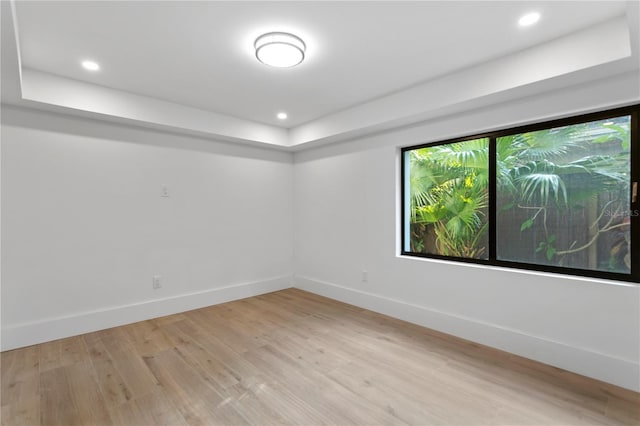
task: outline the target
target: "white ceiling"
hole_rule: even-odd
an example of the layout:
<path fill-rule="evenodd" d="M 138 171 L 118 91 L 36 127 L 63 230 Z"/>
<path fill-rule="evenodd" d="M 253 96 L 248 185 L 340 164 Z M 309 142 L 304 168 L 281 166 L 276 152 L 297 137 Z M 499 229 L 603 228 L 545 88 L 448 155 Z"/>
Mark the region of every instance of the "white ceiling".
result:
<path fill-rule="evenodd" d="M 287 128 L 293 132 L 326 122 L 328 117 L 346 117 L 363 106 L 410 91 L 459 72 L 472 69 L 580 33 L 617 18 L 622 22 L 629 22 L 630 3 L 615 1 L 550 1 L 473 2 L 444 1 L 337 2 L 283 1 L 279 2 L 97 1 L 13 2 L 17 50 L 24 79 L 29 71 L 78 81 L 131 94 L 210 112 L 220 117 Z M 289 69 L 270 68 L 256 61 L 252 47 L 255 38 L 268 30 L 292 32 L 304 39 L 307 45 L 307 58 L 300 66 Z M 537 25 L 523 29 L 516 24 L 519 17 L 528 11 L 539 11 L 543 17 Z M 81 60 L 88 58 L 100 63 L 101 71 L 92 74 L 80 67 Z M 278 111 L 286 111 L 290 118 L 281 122 L 275 116 Z M 216 135 L 215 129 L 201 127 L 200 131 Z M 638 28 L 625 28 L 628 38 Z M 97 108 L 75 108 L 99 112 Z"/>

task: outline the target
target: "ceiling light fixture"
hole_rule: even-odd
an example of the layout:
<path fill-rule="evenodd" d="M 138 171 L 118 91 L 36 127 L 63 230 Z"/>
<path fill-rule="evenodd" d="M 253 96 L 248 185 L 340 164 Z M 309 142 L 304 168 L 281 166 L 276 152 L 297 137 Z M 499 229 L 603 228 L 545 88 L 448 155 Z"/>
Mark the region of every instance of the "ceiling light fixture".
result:
<path fill-rule="evenodd" d="M 86 70 L 93 71 L 98 71 L 100 68 L 99 64 L 93 61 L 89 60 L 84 60 L 86 61 L 82 61 L 82 65 Z"/>
<path fill-rule="evenodd" d="M 529 26 L 535 24 L 540 18 L 540 14 L 536 12 L 532 12 L 524 15 L 520 18 L 518 22 L 520 26 Z"/>
<path fill-rule="evenodd" d="M 283 120 L 287 119 L 288 115 L 284 112 L 281 112 L 277 114 L 277 118 L 281 120 Z"/>
<path fill-rule="evenodd" d="M 264 34 L 256 39 L 254 45 L 256 57 L 261 62 L 270 66 L 282 68 L 292 67 L 301 63 L 305 57 L 306 46 L 302 39 L 290 33 L 278 32 L 273 32 Z"/>

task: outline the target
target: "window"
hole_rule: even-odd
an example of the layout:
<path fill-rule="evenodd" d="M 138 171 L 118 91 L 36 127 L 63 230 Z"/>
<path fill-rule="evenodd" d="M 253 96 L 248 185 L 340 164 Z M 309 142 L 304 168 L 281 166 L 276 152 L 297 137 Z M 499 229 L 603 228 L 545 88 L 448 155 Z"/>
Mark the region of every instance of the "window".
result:
<path fill-rule="evenodd" d="M 403 254 L 598 277 L 639 282 L 638 257 L 638 229 L 637 174 L 637 137 L 639 107 L 626 108 L 447 141 L 402 149 L 403 189 Z"/>
<path fill-rule="evenodd" d="M 488 259 L 488 211 L 489 201 L 488 182 L 489 174 L 488 137 L 466 141 L 423 147 L 405 152 L 409 179 L 410 218 L 409 251 L 414 252 L 475 259 Z"/>

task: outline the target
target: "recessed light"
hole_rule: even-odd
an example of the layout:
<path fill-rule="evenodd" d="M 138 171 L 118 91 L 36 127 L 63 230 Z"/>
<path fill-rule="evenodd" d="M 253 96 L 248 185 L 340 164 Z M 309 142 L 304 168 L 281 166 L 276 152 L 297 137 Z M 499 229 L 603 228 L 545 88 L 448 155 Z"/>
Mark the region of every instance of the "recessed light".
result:
<path fill-rule="evenodd" d="M 84 60 L 82 63 L 83 68 L 90 71 L 98 71 L 100 68 L 99 64 L 94 61 L 88 60 Z"/>
<path fill-rule="evenodd" d="M 540 17 L 540 14 L 536 12 L 532 12 L 524 15 L 520 18 L 518 22 L 520 26 L 529 26 L 534 24 L 539 21 Z"/>
<path fill-rule="evenodd" d="M 256 39 L 254 45 L 256 57 L 262 63 L 275 67 L 284 68 L 296 66 L 304 60 L 305 56 L 306 46 L 302 39 L 290 33 L 278 32 L 273 32 L 264 34 Z"/>
<path fill-rule="evenodd" d="M 288 115 L 284 112 L 281 112 L 277 114 L 277 118 L 281 120 L 283 120 L 287 119 Z"/>

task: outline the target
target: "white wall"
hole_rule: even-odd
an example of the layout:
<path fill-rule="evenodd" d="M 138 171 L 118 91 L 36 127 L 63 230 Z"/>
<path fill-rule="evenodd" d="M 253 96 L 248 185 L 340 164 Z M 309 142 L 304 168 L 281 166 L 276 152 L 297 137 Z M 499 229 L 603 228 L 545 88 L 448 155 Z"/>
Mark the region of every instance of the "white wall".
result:
<path fill-rule="evenodd" d="M 3 106 L 2 111 L 2 346 L 3 350 L 271 291 L 291 286 L 292 262 L 292 154 L 194 138 Z M 163 289 L 152 290 L 152 275 L 163 275 Z M 170 198 L 160 197 L 162 184 L 168 187 Z"/>
<path fill-rule="evenodd" d="M 629 284 L 405 257 L 399 257 L 399 147 L 439 140 L 551 117 L 627 103 L 630 97 L 637 101 L 637 79 L 631 74 L 480 110 L 469 111 L 416 126 L 365 138 L 297 153 L 294 159 L 295 223 L 294 240 L 296 286 L 340 300 L 420 324 L 635 390 L 640 390 L 640 287 Z M 362 282 L 361 270 L 368 270 L 368 282 Z"/>

